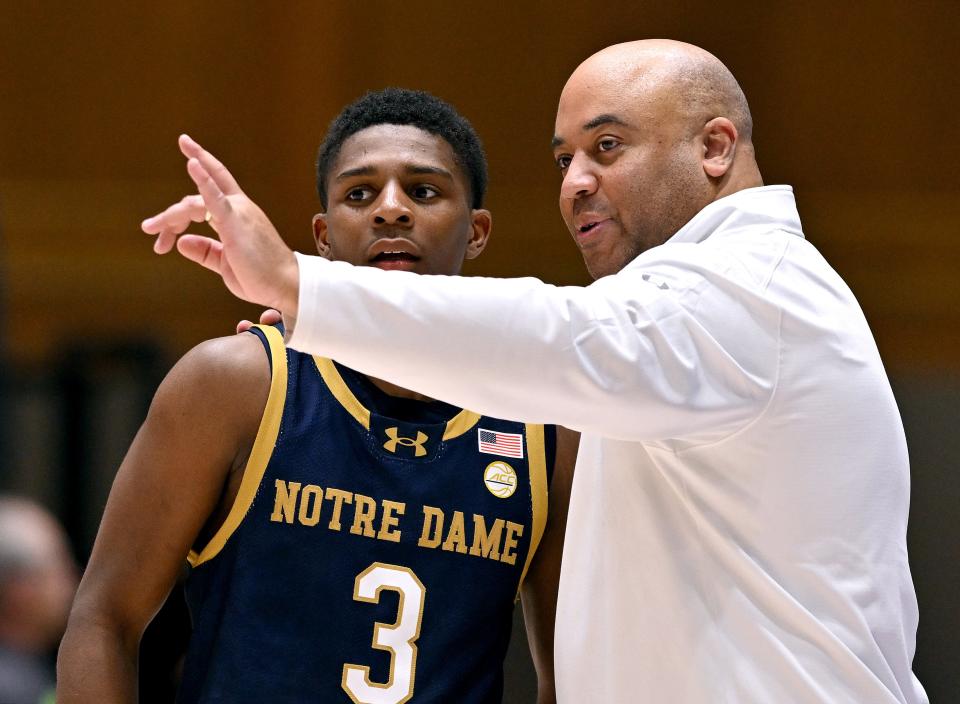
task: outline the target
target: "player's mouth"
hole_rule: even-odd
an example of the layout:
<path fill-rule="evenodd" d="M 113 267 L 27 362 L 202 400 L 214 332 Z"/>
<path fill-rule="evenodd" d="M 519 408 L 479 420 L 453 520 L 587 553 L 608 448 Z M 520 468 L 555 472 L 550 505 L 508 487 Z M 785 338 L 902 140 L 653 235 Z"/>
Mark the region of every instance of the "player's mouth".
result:
<path fill-rule="evenodd" d="M 421 258 L 416 252 L 416 248 L 412 242 L 399 238 L 391 240 L 381 240 L 374 244 L 370 252 L 369 265 L 386 270 L 402 270 L 409 271 L 414 269 Z"/>
<path fill-rule="evenodd" d="M 398 251 L 391 251 L 378 254 L 370 260 L 371 265 L 384 269 L 410 269 L 421 259 L 406 252 Z"/>

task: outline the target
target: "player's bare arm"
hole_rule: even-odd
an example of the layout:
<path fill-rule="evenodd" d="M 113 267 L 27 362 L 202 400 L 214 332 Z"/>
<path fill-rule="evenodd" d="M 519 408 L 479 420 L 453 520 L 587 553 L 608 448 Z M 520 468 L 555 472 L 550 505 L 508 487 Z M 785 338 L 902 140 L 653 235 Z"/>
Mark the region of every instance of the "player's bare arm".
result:
<path fill-rule="evenodd" d="M 111 490 L 93 552 L 77 594 L 60 651 L 58 663 L 58 702 L 135 702 L 137 694 L 137 655 L 141 635 L 171 590 L 191 547 L 197 547 L 216 530 L 231 503 L 257 431 L 270 386 L 270 373 L 262 345 L 252 334 L 207 341 L 188 353 L 172 369 L 156 393 L 149 412 L 120 467 Z"/>
<path fill-rule="evenodd" d="M 563 546 L 569 500 L 579 441 L 579 433 L 557 426 L 557 449 L 553 475 L 550 485 L 548 519 L 541 541 L 521 591 L 521 596 L 529 646 L 538 677 L 538 704 L 551 704 L 556 701 L 553 656 L 555 616 Z"/>

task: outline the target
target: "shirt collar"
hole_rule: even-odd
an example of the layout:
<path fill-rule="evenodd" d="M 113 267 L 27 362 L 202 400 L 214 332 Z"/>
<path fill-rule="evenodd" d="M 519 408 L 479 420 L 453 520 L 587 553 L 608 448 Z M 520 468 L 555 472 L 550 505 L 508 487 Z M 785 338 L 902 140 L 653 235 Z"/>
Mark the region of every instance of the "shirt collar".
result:
<path fill-rule="evenodd" d="M 745 189 L 710 203 L 700 211 L 685 225 L 670 238 L 666 243 L 697 243 L 720 231 L 727 231 L 749 227 L 763 226 L 784 231 L 803 237 L 802 229 L 792 187 L 788 185 L 773 185 Z"/>

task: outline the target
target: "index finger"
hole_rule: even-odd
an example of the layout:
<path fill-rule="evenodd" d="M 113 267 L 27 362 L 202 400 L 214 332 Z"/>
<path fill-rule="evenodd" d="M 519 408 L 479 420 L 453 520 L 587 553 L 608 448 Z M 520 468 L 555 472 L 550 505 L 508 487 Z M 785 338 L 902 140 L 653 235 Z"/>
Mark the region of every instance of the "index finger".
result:
<path fill-rule="evenodd" d="M 227 168 L 214 156 L 186 134 L 181 134 L 178 141 L 181 151 L 188 159 L 195 158 L 203 165 L 205 171 L 216 184 L 221 192 L 227 195 L 243 193 L 238 184 Z"/>

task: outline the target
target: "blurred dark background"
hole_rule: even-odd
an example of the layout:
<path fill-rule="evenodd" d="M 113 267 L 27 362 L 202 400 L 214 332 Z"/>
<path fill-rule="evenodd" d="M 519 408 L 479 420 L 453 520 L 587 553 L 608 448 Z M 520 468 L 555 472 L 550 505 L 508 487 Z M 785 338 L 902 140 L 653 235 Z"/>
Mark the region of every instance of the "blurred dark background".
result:
<path fill-rule="evenodd" d="M 230 296 L 215 277 L 173 256 L 158 260 L 138 222 L 191 190 L 175 140 L 186 131 L 221 156 L 294 247 L 311 252 L 310 218 L 317 209 L 312 162 L 326 125 L 344 104 L 369 89 L 398 85 L 431 91 L 457 105 L 484 137 L 492 171 L 489 201 L 495 224 L 491 246 L 466 273 L 502 276 L 534 275 L 560 285 L 589 281 L 556 209 L 559 180 L 548 149 L 558 95 L 569 72 L 593 51 L 620 40 L 667 36 L 699 44 L 719 56 L 740 80 L 754 111 L 757 152 L 766 183 L 792 183 L 808 237 L 843 275 L 861 301 L 891 375 L 911 446 L 913 486 L 909 547 L 921 612 L 915 669 L 934 701 L 953 701 L 960 690 L 960 613 L 954 595 L 960 580 L 960 481 L 955 470 L 960 447 L 960 214 L 957 68 L 960 64 L 960 2 L 749 2 L 727 5 L 703 1 L 501 4 L 432 2 L 194 3 L 178 0 L 150 5 L 110 0 L 98 3 L 3 3 L 0 24 L 0 413 L 0 491 L 32 497 L 51 509 L 66 525 L 80 564 L 87 558 L 111 479 L 161 377 L 178 356 L 205 338 L 232 333 L 235 320 L 258 312 Z M 182 609 L 173 603 L 144 647 L 145 701 L 170 701 L 165 680 L 186 627 Z M 520 628 L 509 658 L 508 702 L 533 701 L 530 667 Z"/>

